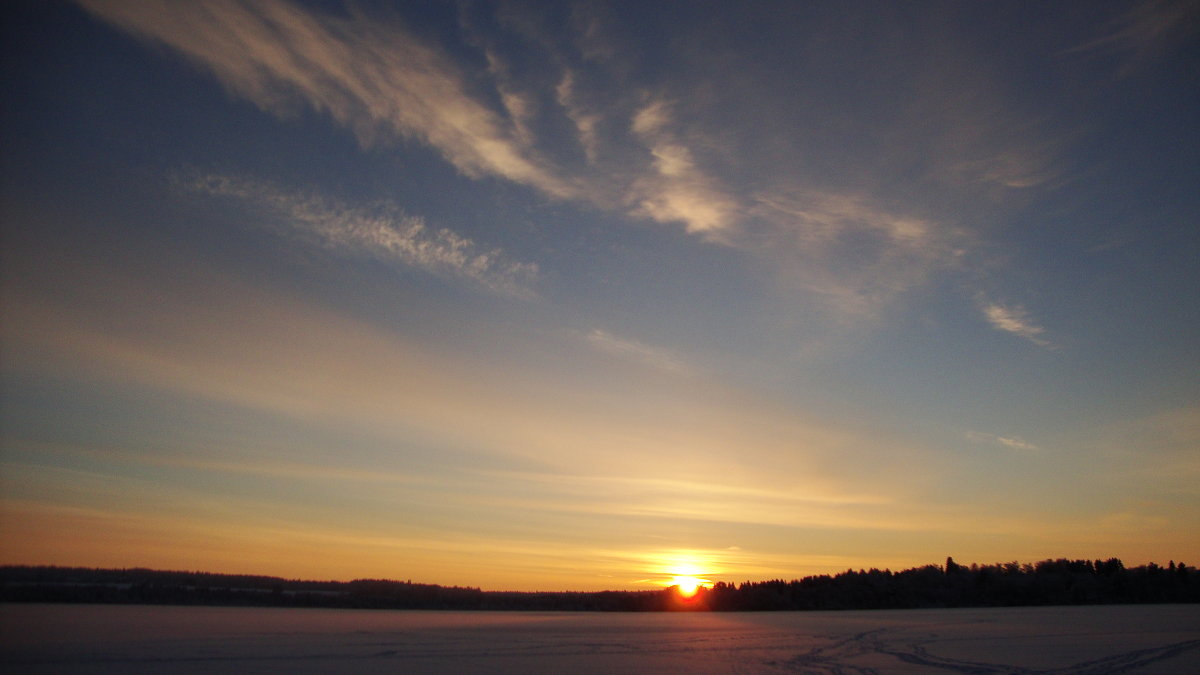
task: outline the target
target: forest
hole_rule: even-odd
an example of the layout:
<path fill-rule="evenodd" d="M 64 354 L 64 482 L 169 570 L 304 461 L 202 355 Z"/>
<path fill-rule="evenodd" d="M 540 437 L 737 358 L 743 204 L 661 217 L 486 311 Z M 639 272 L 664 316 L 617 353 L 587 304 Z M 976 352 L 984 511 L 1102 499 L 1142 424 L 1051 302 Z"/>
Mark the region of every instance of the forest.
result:
<path fill-rule="evenodd" d="M 292 580 L 275 577 L 141 569 L 100 569 L 50 566 L 0 566 L 0 602 L 35 602 L 411 609 L 574 611 L 790 611 L 1157 603 L 1200 603 L 1200 575 L 1195 567 L 1172 561 L 1164 567 L 1155 563 L 1128 568 L 1119 560 L 1045 560 L 1037 563 L 959 564 L 949 557 L 942 566 L 934 564 L 899 571 L 863 569 L 790 580 L 749 581 L 738 584 L 719 581 L 687 597 L 674 587 L 658 590 L 583 592 L 509 592 L 378 579 L 360 579 L 349 582 Z"/>

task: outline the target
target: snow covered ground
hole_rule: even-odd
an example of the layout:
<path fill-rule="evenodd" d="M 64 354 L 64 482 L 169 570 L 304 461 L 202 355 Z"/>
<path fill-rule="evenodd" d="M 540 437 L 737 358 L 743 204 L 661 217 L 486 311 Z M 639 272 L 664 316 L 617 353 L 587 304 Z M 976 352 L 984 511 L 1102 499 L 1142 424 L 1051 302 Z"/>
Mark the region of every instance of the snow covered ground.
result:
<path fill-rule="evenodd" d="M 665 613 L 647 614 L 313 610 L 304 609 L 0 604 L 0 668 L 6 672 L 59 673 L 367 672 L 442 673 L 843 673 L 939 673 L 1095 675 L 1110 673 L 1175 674 L 1200 672 L 1200 605 L 1172 605 L 783 613 Z"/>

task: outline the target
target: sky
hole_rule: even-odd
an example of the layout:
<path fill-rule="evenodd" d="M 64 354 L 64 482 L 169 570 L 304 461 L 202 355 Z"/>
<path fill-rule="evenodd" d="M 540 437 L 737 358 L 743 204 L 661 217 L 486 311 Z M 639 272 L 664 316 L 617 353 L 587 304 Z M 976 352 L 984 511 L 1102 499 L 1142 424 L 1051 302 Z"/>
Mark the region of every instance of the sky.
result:
<path fill-rule="evenodd" d="M 933 563 L 1120 557 L 1128 564 L 1200 561 L 1200 9 L 1196 2 L 389 2 L 31 0 L 2 3 L 0 563 L 163 568 L 324 579 L 388 578 L 498 590 L 651 589 L 680 576 L 737 582 Z"/>

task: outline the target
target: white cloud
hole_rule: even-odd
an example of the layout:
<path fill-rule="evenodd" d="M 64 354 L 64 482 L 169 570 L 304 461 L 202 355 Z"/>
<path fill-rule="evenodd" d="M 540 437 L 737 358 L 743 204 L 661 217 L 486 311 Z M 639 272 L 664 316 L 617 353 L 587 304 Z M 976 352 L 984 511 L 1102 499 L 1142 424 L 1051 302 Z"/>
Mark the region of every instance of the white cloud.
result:
<path fill-rule="evenodd" d="M 990 444 L 1002 446 L 1010 449 L 1022 451 L 1034 451 L 1040 449 L 1035 445 L 1015 436 L 1002 436 L 991 434 L 971 431 L 966 433 L 966 438 L 973 443 Z"/>
<path fill-rule="evenodd" d="M 563 109 L 565 113 L 575 126 L 577 131 L 579 144 L 583 149 L 589 163 L 594 164 L 597 160 L 599 152 L 599 144 L 598 127 L 603 117 L 596 113 L 588 111 L 578 100 L 574 74 L 567 69 L 556 88 L 556 101 Z"/>
<path fill-rule="evenodd" d="M 720 230 L 732 221 L 735 201 L 724 193 L 717 181 L 704 173 L 669 127 L 672 119 L 665 103 L 654 103 L 637 112 L 634 129 L 652 156 L 650 171 L 630 171 L 628 164 L 583 173 L 554 164 L 535 149 L 539 140 L 532 125 L 538 111 L 535 97 L 520 89 L 498 53 L 483 50 L 501 113 L 469 90 L 467 79 L 449 57 L 393 22 L 355 11 L 345 17 L 311 11 L 282 0 L 246 4 L 214 0 L 179 3 L 162 0 L 128 3 L 105 0 L 79 0 L 91 12 L 131 32 L 172 47 L 217 77 L 228 89 L 272 113 L 288 117 L 304 106 L 325 114 L 354 132 L 365 147 L 413 136 L 435 148 L 462 173 L 472 177 L 492 175 L 532 187 L 555 198 L 577 199 L 608 208 L 614 203 L 627 205 L 634 216 L 665 222 L 683 222 L 692 233 Z M 555 93 L 560 107 L 575 127 L 588 160 L 594 162 L 600 151 L 600 114 L 587 111 L 576 95 L 574 76 L 566 68 Z"/>
<path fill-rule="evenodd" d="M 839 319 L 874 315 L 900 294 L 924 283 L 935 270 L 956 264 L 965 250 L 961 236 L 947 227 L 946 209 L 898 206 L 863 190 L 818 187 L 793 170 L 770 171 L 773 187 L 739 180 L 747 176 L 719 172 L 716 159 L 734 166 L 750 164 L 719 140 L 721 131 L 704 126 L 683 83 L 648 90 L 633 79 L 630 68 L 616 63 L 603 7 L 578 7 L 572 13 L 572 35 L 557 35 L 538 22 L 500 21 L 507 35 L 486 31 L 464 36 L 485 67 L 471 73 L 444 50 L 409 31 L 394 18 L 383 19 L 360 8 L 339 15 L 280 0 L 244 3 L 217 0 L 120 2 L 110 0 L 78 0 L 96 15 L 134 34 L 167 45 L 212 74 L 232 92 L 283 118 L 308 108 L 353 131 L 365 147 L 411 138 L 428 145 L 466 176 L 499 178 L 530 187 L 542 194 L 663 224 L 678 224 L 704 241 L 739 249 L 773 265 L 792 293 L 798 289 L 834 310 Z M 904 151 L 881 165 L 916 165 L 915 171 L 960 183 L 1028 188 L 1051 180 L 1049 146 L 1016 140 L 1030 136 L 1020 117 L 1000 114 L 1004 107 L 981 84 L 947 102 L 942 82 L 970 83 L 974 69 L 947 66 L 916 88 L 919 105 L 910 105 L 911 124 L 902 119 L 896 133 L 906 138 L 920 129 L 932 129 L 928 141 L 913 144 L 936 166 L 925 166 Z M 996 326 L 1046 346 L 1041 329 L 1004 307 L 988 314 Z M 460 250 L 465 246 L 447 234 L 433 250 Z M 533 51 L 511 59 L 512 38 Z M 795 129 L 770 129 L 786 147 Z M 489 263 L 485 272 L 454 272 L 489 279 L 499 268 Z M 392 246 L 423 256 L 402 237 Z"/>
<path fill-rule="evenodd" d="M 853 230 L 877 231 L 896 245 L 921 249 L 936 243 L 934 223 L 915 217 L 895 214 L 871 205 L 864 197 L 854 195 L 809 190 L 798 193 L 779 192 L 758 194 L 757 201 L 762 208 L 759 213 L 786 217 L 788 227 L 806 242 L 815 243 L 834 240 Z"/>
<path fill-rule="evenodd" d="M 1037 446 L 1016 437 L 1009 437 L 997 436 L 995 440 L 998 443 L 1006 447 L 1019 450 L 1034 450 L 1038 449 Z"/>
<path fill-rule="evenodd" d="M 1052 346 L 1049 341 L 1041 337 L 1045 330 L 1034 322 L 1022 306 L 1006 306 L 994 303 L 988 303 L 981 309 L 991 325 L 998 330 L 1005 331 L 1026 339 L 1042 347 L 1048 347 Z"/>
<path fill-rule="evenodd" d="M 301 104 L 327 115 L 353 131 L 365 146 L 414 136 L 438 149 L 447 160 L 468 176 L 497 175 L 557 197 L 570 197 L 575 191 L 522 145 L 522 124 L 528 103 L 513 91 L 500 92 L 515 122 L 511 124 L 469 95 L 464 77 L 445 56 L 396 24 L 354 11 L 347 18 L 311 12 L 282 0 L 265 0 L 253 4 L 195 0 L 183 3 L 159 0 L 132 3 L 107 0 L 79 0 L 87 9 L 122 28 L 172 47 L 211 72 L 229 89 L 268 111 L 283 116 L 293 114 Z"/>
<path fill-rule="evenodd" d="M 737 201 L 726 193 L 716 180 L 704 173 L 698 166 L 690 149 L 677 138 L 674 132 L 669 106 L 665 101 L 656 100 L 638 110 L 632 119 L 631 129 L 651 153 L 654 172 L 636 180 L 627 199 L 635 204 L 634 214 L 662 222 L 682 222 L 690 233 L 710 234 L 725 229 L 736 219 Z"/>
<path fill-rule="evenodd" d="M 1050 149 L 1034 147 L 1030 144 L 1025 147 L 1009 148 L 988 153 L 981 151 L 982 156 L 971 158 L 946 166 L 943 171 L 946 178 L 969 180 L 1009 189 L 1025 189 L 1039 187 L 1050 183 L 1058 178 L 1058 170 L 1054 167 L 1053 154 Z"/>
<path fill-rule="evenodd" d="M 642 136 L 648 136 L 661 132 L 668 124 L 670 118 L 667 105 L 665 101 L 658 100 L 651 103 L 642 108 L 634 115 L 631 126 L 633 132 Z"/>
<path fill-rule="evenodd" d="M 656 369 L 672 373 L 686 373 L 692 371 L 679 356 L 669 350 L 652 346 L 630 339 L 620 337 L 600 329 L 594 329 L 585 336 L 589 345 L 600 351 L 644 364 Z"/>
<path fill-rule="evenodd" d="M 204 175 L 178 180 L 179 184 L 187 190 L 210 195 L 237 198 L 268 212 L 275 218 L 269 224 L 287 234 L 312 240 L 321 246 L 348 253 L 365 255 L 418 267 L 436 274 L 467 279 L 499 293 L 520 297 L 532 296 L 530 285 L 538 275 L 537 264 L 512 261 L 499 249 L 483 250 L 471 240 L 444 228 L 432 230 L 420 217 L 408 215 L 393 204 L 384 203 L 370 209 L 346 206 L 317 195 L 286 191 L 268 183 L 243 178 L 215 175 Z"/>
<path fill-rule="evenodd" d="M 753 210 L 757 230 L 742 237 L 737 244 L 777 260 L 784 278 L 825 300 L 827 305 L 843 317 L 870 317 L 895 296 L 923 283 L 935 269 L 954 265 L 962 252 L 953 245 L 959 234 L 931 220 L 889 210 L 860 195 L 808 189 L 779 189 L 757 193 Z"/>

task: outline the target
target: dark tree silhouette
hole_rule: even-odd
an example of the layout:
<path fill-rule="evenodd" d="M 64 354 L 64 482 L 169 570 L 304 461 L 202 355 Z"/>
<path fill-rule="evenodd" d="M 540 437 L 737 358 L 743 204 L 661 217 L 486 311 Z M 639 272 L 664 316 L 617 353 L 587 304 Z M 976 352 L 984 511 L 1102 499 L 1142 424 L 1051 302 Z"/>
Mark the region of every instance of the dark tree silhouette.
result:
<path fill-rule="evenodd" d="M 1044 560 L 1034 564 L 1006 563 L 963 566 L 948 557 L 943 568 L 933 564 L 900 571 L 869 569 L 785 581 L 781 579 L 735 584 L 720 581 L 688 598 L 674 588 L 652 591 L 556 592 L 490 592 L 470 587 L 453 587 L 366 578 L 349 582 L 288 580 L 275 577 L 134 569 L 102 569 L 18 566 L 0 567 L 0 601 L 326 607 L 377 609 L 436 609 L 572 611 L 673 611 L 814 610 L 1134 603 L 1200 603 L 1200 575 L 1182 562 L 1126 568 L 1121 560 Z"/>

